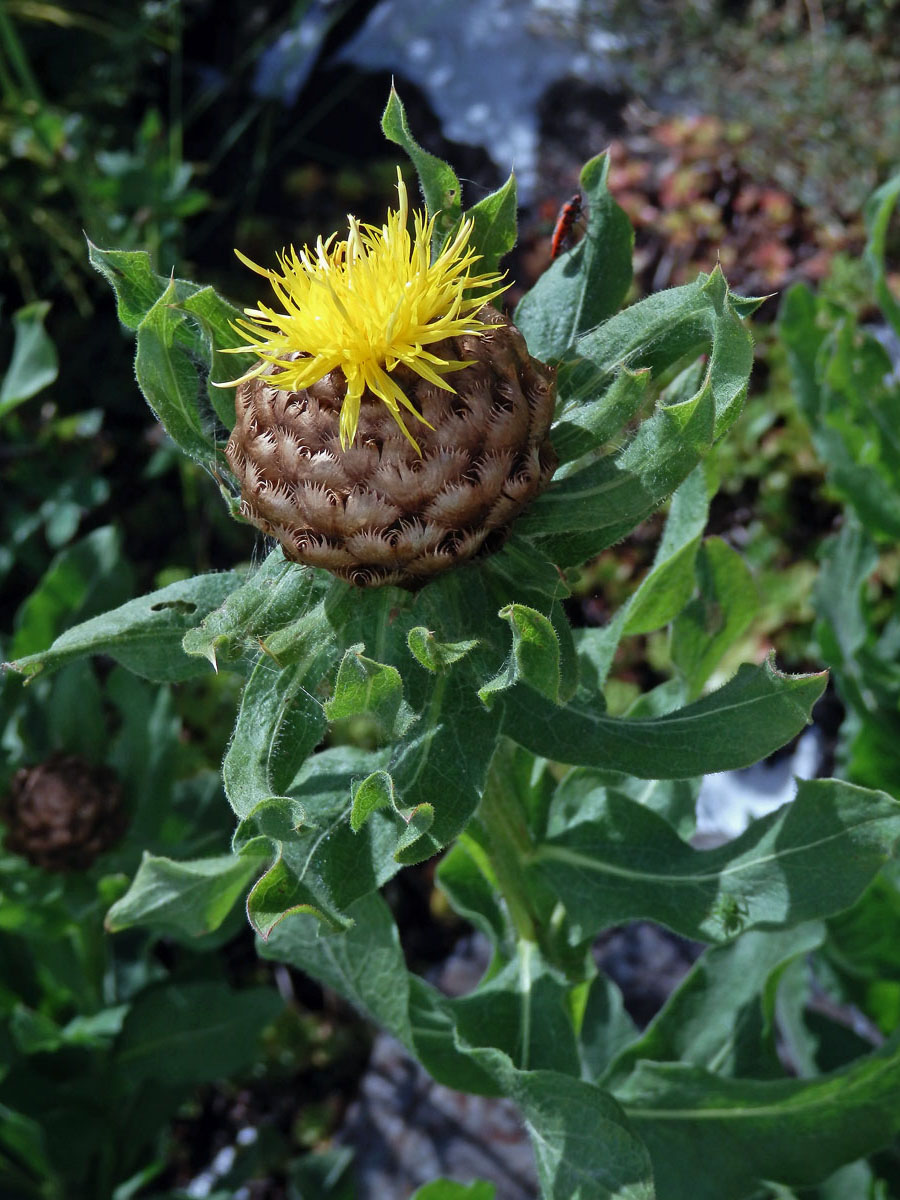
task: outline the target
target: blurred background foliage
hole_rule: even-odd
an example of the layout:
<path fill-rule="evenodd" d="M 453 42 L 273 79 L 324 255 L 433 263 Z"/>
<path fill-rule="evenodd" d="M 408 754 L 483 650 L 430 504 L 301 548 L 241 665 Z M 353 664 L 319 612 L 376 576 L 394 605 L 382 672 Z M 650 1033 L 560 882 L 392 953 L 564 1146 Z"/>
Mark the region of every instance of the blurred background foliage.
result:
<path fill-rule="evenodd" d="M 347 210 L 376 221 L 393 194 L 395 165 L 376 127 L 392 71 L 357 68 L 342 53 L 379 10 L 371 0 L 238 4 L 231 0 L 90 0 L 69 4 L 0 0 L 0 584 L 0 650 L 5 660 L 43 646 L 70 625 L 142 591 L 249 558 L 249 532 L 230 520 L 207 473 L 171 449 L 134 386 L 131 340 L 117 327 L 106 283 L 89 268 L 84 242 L 148 251 L 155 270 L 203 279 L 240 304 L 256 302 L 254 280 L 234 262 L 235 244 L 257 261 L 342 226 Z M 516 20 L 572 36 L 606 63 L 602 80 L 574 58 L 531 114 L 539 168 L 520 215 L 521 244 L 509 264 L 519 295 L 547 265 L 554 214 L 575 189 L 580 163 L 611 143 L 610 187 L 636 226 L 636 295 L 682 282 L 720 259 L 733 286 L 746 294 L 787 293 L 764 303 L 756 323 L 757 367 L 741 425 L 716 453 L 720 486 L 708 530 L 739 548 L 754 569 L 761 602 L 734 652 L 734 662 L 776 651 L 787 670 L 833 663 L 840 701 L 850 714 L 834 752 L 848 778 L 897 792 L 898 597 L 896 427 L 900 329 L 865 260 L 864 201 L 900 165 L 900 0 L 584 0 L 571 5 L 510 4 Z M 50 680 L 0 682 L 0 792 L 23 770 L 60 753 L 116 772 L 128 797 L 128 832 L 89 868 L 60 875 L 5 850 L 0 857 L 0 1124 L 0 1191 L 15 1197 L 91 1196 L 173 1195 L 250 1123 L 269 1130 L 212 1181 L 227 1195 L 256 1178 L 255 1197 L 346 1194 L 346 1156 L 312 1158 L 338 1125 L 366 1057 L 368 1036 L 342 1007 L 288 970 L 258 963 L 238 907 L 199 940 L 103 934 L 103 915 L 146 851 L 183 857 L 227 849 L 229 820 L 217 773 L 234 714 L 233 676 L 156 689 L 104 665 L 69 667 Z M 122 1056 L 141 1053 L 123 1037 L 132 1013 L 181 997 L 184 1017 L 236 989 L 273 1015 L 262 1045 L 236 1061 L 194 1062 L 174 1088 L 146 1073 L 138 1103 L 120 1108 Z M 830 961 L 841 987 L 882 1030 L 895 1025 L 900 985 L 895 951 L 870 931 L 898 908 L 892 884 L 836 925 Z M 584 570 L 571 615 L 580 624 L 602 624 L 639 584 L 651 564 L 660 524 L 651 522 Z M 392 884 L 412 966 L 443 956 L 460 930 L 420 868 Z M 506 175 L 484 145 L 453 143 L 399 61 L 392 65 L 426 147 L 451 159 L 476 196 Z M 629 639 L 609 691 L 614 712 L 665 676 L 671 663 L 665 634 Z M 880 517 L 854 507 L 840 466 L 860 457 L 877 482 Z M 897 220 L 884 222 L 881 285 L 898 296 Z M 129 1153 L 85 1158 L 85 1148 L 110 1121 Z M 61 1141 L 50 1136 L 74 1105 L 85 1123 Z M 878 380 L 871 406 L 852 382 L 860 369 Z M 830 593 L 853 597 L 851 624 L 829 604 Z M 416 25 L 413 0 L 395 0 L 400 13 Z M 468 67 L 477 96 L 480 61 Z"/>

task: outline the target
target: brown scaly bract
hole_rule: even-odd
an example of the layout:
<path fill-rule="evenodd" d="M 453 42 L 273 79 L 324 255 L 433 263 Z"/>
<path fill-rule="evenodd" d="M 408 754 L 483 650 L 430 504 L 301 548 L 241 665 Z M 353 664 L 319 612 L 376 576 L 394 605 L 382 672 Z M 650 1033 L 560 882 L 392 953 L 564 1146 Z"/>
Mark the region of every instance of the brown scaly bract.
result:
<path fill-rule="evenodd" d="M 529 356 L 521 333 L 488 304 L 477 315 L 493 327 L 484 333 L 451 338 L 431 348 L 445 359 L 474 361 L 453 375 L 454 392 L 443 391 L 401 364 L 392 374 L 429 425 L 413 422 L 421 456 L 401 431 L 393 415 L 378 397 L 363 394 L 358 430 L 350 447 L 341 450 L 338 421 L 346 384 L 339 368 L 304 390 L 289 392 L 276 389 L 277 370 L 242 383 L 236 394 L 236 423 L 225 453 L 241 488 L 241 512 L 266 533 L 277 539 L 291 560 L 324 568 L 360 586 L 394 584 L 415 589 L 439 573 L 478 554 L 490 553 L 500 548 L 514 519 L 548 483 L 557 463 L 548 435 L 555 406 L 554 371 Z"/>

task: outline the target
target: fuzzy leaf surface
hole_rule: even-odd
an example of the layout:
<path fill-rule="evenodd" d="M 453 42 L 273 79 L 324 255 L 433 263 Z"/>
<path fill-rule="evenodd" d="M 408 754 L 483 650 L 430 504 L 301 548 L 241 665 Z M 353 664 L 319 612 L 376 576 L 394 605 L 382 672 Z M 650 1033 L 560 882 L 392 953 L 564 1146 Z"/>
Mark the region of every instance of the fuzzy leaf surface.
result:
<path fill-rule="evenodd" d="M 461 191 L 458 178 L 448 163 L 423 149 L 413 136 L 409 126 L 405 108 L 396 91 L 392 86 L 387 105 L 382 116 L 381 127 L 386 138 L 402 147 L 410 158 L 418 174 L 429 217 L 436 216 L 435 231 L 437 248 L 456 225 L 461 215 Z"/>
<path fill-rule="evenodd" d="M 134 926 L 140 926 L 187 938 L 199 937 L 218 928 L 259 870 L 260 862 L 252 856 L 220 855 L 191 860 L 175 860 L 145 852 L 137 872 L 127 892 L 108 911 L 105 924 L 110 933 Z"/>
<path fill-rule="evenodd" d="M 608 152 L 604 152 L 586 163 L 581 172 L 581 194 L 587 208 L 587 233 L 575 247 L 553 262 L 516 308 L 515 321 L 525 337 L 531 354 L 544 361 L 559 360 L 579 337 L 617 311 L 631 286 L 634 233 L 629 219 L 609 193 L 607 183 L 609 164 Z"/>
<path fill-rule="evenodd" d="M 172 439 L 184 453 L 205 465 L 213 463 L 217 457 L 217 448 L 208 423 L 200 411 L 198 369 L 190 355 L 181 344 L 186 316 L 177 307 L 177 292 L 173 281 L 138 325 L 135 369 L 139 385 L 152 411 Z"/>
<path fill-rule="evenodd" d="M 756 1068 L 763 1031 L 762 993 L 768 979 L 789 962 L 818 948 L 826 936 L 823 922 L 812 921 L 781 930 L 749 930 L 729 943 L 708 948 L 642 1034 L 616 1056 L 600 1082 L 615 1092 L 642 1060 L 684 1062 L 721 1074 L 733 1075 L 750 1074 Z"/>
<path fill-rule="evenodd" d="M 613 718 L 578 701 L 555 707 L 532 689 L 518 685 L 504 694 L 502 732 L 537 755 L 563 763 L 607 768 L 646 779 L 686 779 L 707 773 L 752 765 L 786 743 L 808 723 L 810 710 L 824 688 L 825 680 L 821 675 L 785 677 L 768 664 L 758 667 L 744 664 L 727 684 L 694 703 L 661 717 Z"/>
<path fill-rule="evenodd" d="M 570 913 L 574 937 L 580 941 L 611 925 L 638 918 L 653 920 L 690 938 L 719 943 L 751 928 L 779 929 L 826 917 L 852 904 L 893 853 L 900 835 L 900 803 L 885 794 L 836 781 L 800 781 L 796 801 L 753 823 L 739 838 L 713 850 L 698 851 L 683 843 L 662 818 L 625 797 L 606 789 L 602 796 L 603 816 L 577 824 L 538 847 L 532 856 L 539 874 L 552 888 Z"/>
<path fill-rule="evenodd" d="M 900 1053 L 896 1034 L 880 1049 L 845 1068 L 811 1080 L 754 1080 L 725 1078 L 688 1064 L 641 1062 L 617 1096 L 629 1120 L 651 1152 L 658 1200 L 745 1200 L 753 1186 L 769 1180 L 793 1187 L 809 1186 L 822 1180 L 838 1168 L 888 1144 L 900 1126 Z"/>
<path fill-rule="evenodd" d="M 694 468 L 740 412 L 752 363 L 752 340 L 736 311 L 720 271 L 693 284 L 656 295 L 629 308 L 578 341 L 579 361 L 560 373 L 561 422 L 572 407 L 582 423 L 588 420 L 591 407 L 603 404 L 605 391 L 624 367 L 660 371 L 687 354 L 709 353 L 706 372 L 697 391 L 686 399 L 678 392 L 661 400 L 622 449 L 564 474 L 541 495 L 519 521 L 519 531 L 537 539 L 539 548 L 561 566 L 577 565 L 619 539 L 658 508 Z M 593 444 L 593 435 L 586 436 L 585 449 Z"/>
<path fill-rule="evenodd" d="M 198 576 L 175 583 L 124 604 L 65 631 L 45 651 L 25 656 L 9 665 L 28 675 L 55 670 L 73 660 L 91 654 L 107 654 L 135 673 L 156 682 L 175 682 L 205 673 L 208 669 L 185 655 L 181 647 L 185 633 L 240 585 L 242 577 L 233 572 Z"/>
<path fill-rule="evenodd" d="M 507 181 L 497 190 L 484 197 L 467 211 L 466 216 L 474 222 L 471 243 L 481 256 L 476 267 L 478 274 L 495 273 L 501 260 L 515 245 L 517 233 L 517 193 L 515 176 L 511 174 Z"/>
<path fill-rule="evenodd" d="M 244 689 L 235 731 L 223 764 L 223 776 L 228 797 L 238 817 L 246 817 L 262 802 L 283 796 L 300 767 L 322 738 L 326 727 L 324 707 L 316 692 L 331 669 L 336 653 L 324 619 L 310 614 L 307 653 L 289 666 L 281 666 L 265 653 L 260 657 Z"/>

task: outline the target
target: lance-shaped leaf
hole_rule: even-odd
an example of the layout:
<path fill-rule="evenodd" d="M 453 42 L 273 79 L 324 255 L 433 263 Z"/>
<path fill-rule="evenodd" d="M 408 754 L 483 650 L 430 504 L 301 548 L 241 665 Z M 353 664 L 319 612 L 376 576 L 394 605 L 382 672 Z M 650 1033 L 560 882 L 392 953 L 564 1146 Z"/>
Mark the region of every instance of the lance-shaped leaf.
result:
<path fill-rule="evenodd" d="M 714 850 L 696 851 L 682 841 L 661 817 L 613 790 L 603 790 L 601 816 L 578 824 L 540 845 L 532 856 L 537 870 L 567 908 L 576 941 L 586 939 L 603 928 L 638 917 L 653 920 L 688 937 L 711 942 L 726 941 L 745 929 L 787 927 L 828 916 L 852 904 L 891 855 L 900 836 L 900 804 L 890 796 L 833 780 L 799 782 L 796 801 L 753 823 L 739 838 Z"/>
<path fill-rule="evenodd" d="M 484 850 L 472 837 L 464 833 L 440 860 L 435 876 L 436 883 L 446 895 L 455 911 L 486 935 L 497 948 L 509 934 L 508 922 L 496 888 L 491 885 L 492 872 Z"/>
<path fill-rule="evenodd" d="M 521 941 L 517 944 L 515 957 L 468 995 L 448 1002 L 459 1035 L 467 1044 L 490 1046 L 502 1050 L 519 1070 L 554 1069 L 574 1076 L 578 1075 L 580 1067 L 571 1015 L 568 1009 L 569 985 L 565 978 L 546 963 L 534 943 Z"/>
<path fill-rule="evenodd" d="M 273 989 L 260 987 L 236 991 L 221 983 L 189 983 L 178 985 L 170 982 L 165 988 L 148 989 L 141 993 L 129 1011 L 113 1051 L 113 1060 L 133 1085 L 148 1079 L 164 1081 L 168 1086 L 212 1081 L 230 1075 L 253 1061 L 258 1040 L 265 1026 L 277 1016 L 284 1004 Z"/>
<path fill-rule="evenodd" d="M 429 217 L 436 217 L 435 230 L 435 240 L 438 248 L 459 220 L 461 212 L 461 191 L 458 178 L 448 163 L 423 149 L 414 138 L 410 130 L 404 106 L 393 86 L 381 122 L 382 130 L 386 138 L 402 147 L 410 158 L 418 174 Z"/>
<path fill-rule="evenodd" d="M 609 1064 L 631 1043 L 638 1037 L 638 1030 L 625 1010 L 623 996 L 617 985 L 603 974 L 598 974 L 590 983 L 584 1003 L 578 1035 L 578 1043 L 583 1068 L 582 1077 L 592 1081 L 600 1081 Z"/>
<path fill-rule="evenodd" d="M 65 631 L 44 651 L 23 657 L 9 665 L 28 675 L 57 669 L 73 659 L 93 654 L 107 654 L 135 673 L 157 682 L 175 682 L 195 676 L 209 670 L 182 652 L 182 640 L 189 629 L 239 587 L 243 577 L 233 572 L 199 576 L 175 583 L 122 605 Z"/>
<path fill-rule="evenodd" d="M 218 855 L 205 858 L 179 861 L 145 852 L 137 872 L 127 892 L 108 911 L 105 924 L 110 933 L 134 926 L 142 926 L 162 933 L 188 938 L 199 937 L 218 928 L 261 867 L 261 861 L 252 855 Z"/>
<path fill-rule="evenodd" d="M 548 818 L 546 832 L 552 835 L 562 832 L 580 819 L 587 819 L 593 814 L 595 805 L 603 806 L 603 790 L 610 789 L 626 796 L 664 818 L 685 841 L 692 836 L 696 823 L 696 802 L 700 787 L 701 779 L 667 780 L 644 780 L 617 772 L 591 768 L 576 767 L 569 771 L 559 783 L 553 795 Z"/>
<path fill-rule="evenodd" d="M 177 306 L 177 291 L 173 280 L 138 326 L 135 368 L 138 383 L 150 407 L 169 435 L 183 452 L 205 465 L 213 464 L 218 453 L 207 419 L 200 411 L 198 372 L 194 362 L 181 343 L 181 328 L 187 319 Z"/>
<path fill-rule="evenodd" d="M 473 682 L 464 662 L 444 675 L 432 677 L 429 697 L 416 724 L 393 748 L 389 769 L 401 808 L 409 812 L 427 805 L 435 814 L 431 827 L 398 854 L 401 862 L 408 863 L 420 861 L 439 851 L 462 831 L 477 806 L 480 799 L 488 766 L 496 744 L 500 715 L 500 705 L 487 714 L 475 699 Z"/>
<path fill-rule="evenodd" d="M 535 501 L 520 521 L 519 531 L 538 539 L 538 546 L 561 566 L 576 565 L 620 538 L 659 506 L 697 464 L 740 412 L 752 363 L 752 342 L 735 309 L 722 276 L 718 271 L 704 281 L 676 291 L 670 303 L 652 305 L 650 311 L 635 315 L 650 300 L 634 306 L 577 343 L 585 355 L 585 365 L 572 367 L 570 378 L 560 377 L 560 390 L 565 404 L 584 404 L 586 408 L 603 403 L 604 392 L 621 367 L 661 369 L 685 355 L 709 351 L 707 370 L 697 393 L 684 399 L 680 390 L 661 400 L 623 449 L 565 474 Z"/>
<path fill-rule="evenodd" d="M 252 352 L 225 355 L 219 352 L 225 349 L 230 350 L 241 344 L 232 324 L 242 316 L 241 312 L 217 294 L 212 287 L 204 287 L 181 300 L 177 308 L 193 317 L 193 323 L 188 321 L 185 332 L 189 335 L 196 328 L 192 348 L 208 369 L 207 396 L 219 420 L 229 432 L 234 424 L 234 389 L 215 386 L 240 377 L 254 365 L 255 357 Z"/>
<path fill-rule="evenodd" d="M 500 261 L 515 246 L 517 230 L 517 194 L 515 177 L 512 173 L 509 178 L 501 188 L 485 196 L 466 212 L 466 217 L 474 222 L 471 241 L 480 256 L 476 266 L 478 274 L 492 273 L 497 271 Z"/>
<path fill-rule="evenodd" d="M 553 263 L 521 301 L 516 311 L 515 320 L 525 337 L 531 354 L 545 361 L 559 360 L 577 338 L 617 311 L 626 296 L 632 280 L 632 255 L 634 235 L 629 219 L 609 193 L 607 185 L 609 155 L 606 151 L 587 162 L 581 172 L 581 195 L 587 210 L 587 233 L 573 249 Z"/>
<path fill-rule="evenodd" d="M 607 768 L 646 779 L 686 779 L 707 773 L 751 765 L 780 747 L 808 724 L 810 709 L 826 686 L 823 675 L 784 676 L 767 663 L 760 667 L 743 665 L 727 684 L 700 700 L 661 717 L 612 718 L 577 701 L 556 707 L 530 688 L 518 685 L 504 694 L 502 732 L 537 755 L 568 764 Z"/>
<path fill-rule="evenodd" d="M 697 698 L 726 651 L 746 629 L 758 608 L 758 597 L 752 573 L 740 555 L 720 538 L 708 538 L 701 546 L 695 560 L 696 574 L 699 594 L 676 616 L 672 629 L 671 650 L 673 661 L 684 678 L 689 699 Z"/>
<path fill-rule="evenodd" d="M 871 195 L 864 208 L 864 215 L 868 236 L 864 257 L 874 280 L 876 297 L 882 312 L 898 336 L 900 336 L 900 306 L 887 281 L 885 261 L 886 242 L 892 215 L 900 197 L 900 172 L 886 182 Z"/>
<path fill-rule="evenodd" d="M 759 1073 L 765 1019 L 761 999 L 768 980 L 799 956 L 805 956 L 821 945 L 825 937 L 824 923 L 816 921 L 781 930 L 751 930 L 727 944 L 707 949 L 642 1035 L 620 1052 L 599 1081 L 614 1092 L 622 1085 L 641 1060 L 686 1062 L 716 1073 L 732 1075 Z"/>
<path fill-rule="evenodd" d="M 658 408 L 654 415 L 643 422 L 634 438 L 619 456 L 607 456 L 567 475 L 537 499 L 520 520 L 521 531 L 533 536 L 545 536 L 558 531 L 569 534 L 597 529 L 596 538 L 610 545 L 637 522 L 653 512 L 698 463 L 702 454 L 712 444 L 714 412 L 713 395 L 708 380 L 696 395 L 676 404 Z"/>
<path fill-rule="evenodd" d="M 652 375 L 649 367 L 633 371 L 623 364 L 610 384 L 603 389 L 599 399 L 592 403 L 573 398 L 564 406 L 552 428 L 551 439 L 561 464 L 556 477 L 560 479 L 573 472 L 565 465 L 613 440 L 642 410 L 648 398 Z"/>
<path fill-rule="evenodd" d="M 169 280 L 157 275 L 152 266 L 149 254 L 145 251 L 104 250 L 88 241 L 89 259 L 93 267 L 101 273 L 116 293 L 118 318 L 129 330 L 136 331 L 142 321 L 166 290 Z M 177 284 L 182 295 L 197 290 L 197 286 L 178 279 Z"/>
<path fill-rule="evenodd" d="M 598 691 L 605 683 L 621 638 L 627 634 L 650 632 L 663 626 L 676 617 L 692 594 L 695 583 L 695 562 L 709 507 L 709 489 L 706 466 L 702 463 L 682 483 L 672 498 L 663 533 L 651 569 L 637 588 L 606 625 L 579 630 L 576 635 L 576 646 L 593 688 Z"/>
<path fill-rule="evenodd" d="M 845 1068 L 811 1080 L 755 1080 L 723 1078 L 697 1067 L 682 1064 L 642 1062 L 617 1095 L 628 1118 L 651 1152 L 658 1200 L 743 1200 L 768 1180 L 799 1188 L 815 1184 L 843 1165 L 886 1145 L 900 1128 L 900 1051 L 896 1034 L 883 1048 Z"/>

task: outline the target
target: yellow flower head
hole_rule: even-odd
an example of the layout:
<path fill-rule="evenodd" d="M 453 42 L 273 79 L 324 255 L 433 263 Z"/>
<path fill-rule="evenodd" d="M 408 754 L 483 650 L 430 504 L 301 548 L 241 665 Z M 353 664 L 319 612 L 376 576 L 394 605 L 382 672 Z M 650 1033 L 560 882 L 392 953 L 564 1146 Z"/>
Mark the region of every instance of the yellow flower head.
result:
<path fill-rule="evenodd" d="M 427 347 L 447 338 L 465 334 L 478 334 L 490 327 L 475 316 L 480 307 L 503 291 L 500 274 L 472 275 L 471 270 L 480 257 L 469 243 L 474 222 L 463 219 L 454 236 L 432 260 L 430 250 L 435 218 L 413 213 L 413 234 L 408 230 L 408 195 L 398 168 L 398 209 L 389 211 L 383 227 L 361 224 L 350 215 L 348 238 L 337 242 L 337 233 L 297 252 L 293 247 L 279 255 L 279 271 L 264 269 L 235 251 L 243 263 L 269 280 L 283 311 L 276 311 L 260 302 L 258 309 L 244 309 L 249 320 L 239 320 L 234 327 L 262 361 L 233 385 L 263 373 L 271 362 L 282 368 L 277 381 L 284 390 L 302 390 L 340 366 L 348 385 L 340 416 L 340 439 L 344 450 L 351 444 L 358 425 L 361 398 L 367 389 L 386 404 L 406 437 L 417 445 L 403 421 L 401 407 L 424 420 L 391 374 L 400 362 L 445 391 L 455 391 L 442 377 L 469 364 L 434 355 Z"/>

